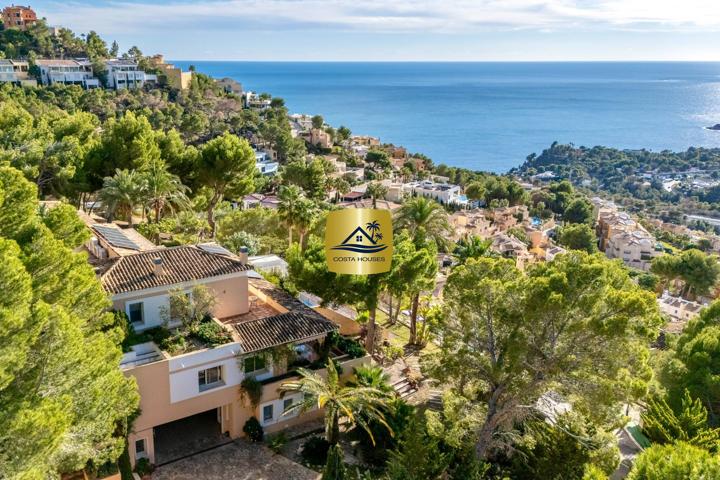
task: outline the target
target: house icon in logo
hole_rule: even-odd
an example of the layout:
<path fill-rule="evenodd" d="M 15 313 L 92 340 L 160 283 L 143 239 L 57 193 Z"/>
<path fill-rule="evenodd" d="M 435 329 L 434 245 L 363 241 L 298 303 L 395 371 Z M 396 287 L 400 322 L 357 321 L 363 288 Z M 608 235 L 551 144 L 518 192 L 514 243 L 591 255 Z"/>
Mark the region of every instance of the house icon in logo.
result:
<path fill-rule="evenodd" d="M 375 219 L 365 224 L 365 228 L 358 226 L 339 244 L 332 247 L 332 250 L 340 250 L 358 253 L 364 253 L 368 254 L 380 252 L 386 249 L 387 245 L 378 242 L 384 238 L 380 232 L 380 225 Z"/>

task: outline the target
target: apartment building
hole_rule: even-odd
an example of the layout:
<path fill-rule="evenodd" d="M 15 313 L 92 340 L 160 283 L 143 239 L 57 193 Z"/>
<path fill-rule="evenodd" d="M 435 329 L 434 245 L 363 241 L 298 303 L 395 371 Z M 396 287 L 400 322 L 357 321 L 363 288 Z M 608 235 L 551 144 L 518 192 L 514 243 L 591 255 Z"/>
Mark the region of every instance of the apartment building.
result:
<path fill-rule="evenodd" d="M 618 211 L 613 205 L 609 207 L 603 207 L 599 208 L 596 220 L 596 232 L 599 239 L 599 248 L 604 251 L 607 247 L 610 238 L 618 232 L 635 230 L 643 228 L 625 212 Z"/>
<path fill-rule="evenodd" d="M 146 83 L 151 82 L 153 83 L 157 81 L 157 75 L 151 74 L 147 74 L 144 70 L 139 69 L 136 61 L 127 59 L 113 59 L 105 62 L 107 70 L 107 87 L 117 90 L 142 88 Z"/>
<path fill-rule="evenodd" d="M 37 81 L 29 76 L 29 66 L 28 62 L 15 60 L 0 59 L 0 83 L 10 83 L 21 86 L 37 86 Z"/>
<path fill-rule="evenodd" d="M 158 79 L 165 84 L 173 88 L 180 90 L 185 90 L 189 89 L 192 81 L 193 72 L 189 71 L 185 72 L 180 68 L 176 67 L 172 64 L 165 63 L 164 56 L 159 54 L 149 59 L 151 65 L 159 70 L 160 72 Z"/>
<path fill-rule="evenodd" d="M 91 63 L 87 60 L 79 59 L 81 60 L 70 59 L 66 60 L 50 59 L 37 59 L 36 64 L 40 70 L 41 83 L 44 85 L 50 85 L 58 83 L 79 85 L 87 89 L 101 87 L 99 80 L 94 77 Z"/>
<path fill-rule="evenodd" d="M 26 30 L 31 25 L 37 22 L 37 17 L 35 11 L 29 6 L 12 5 L 3 8 L 1 17 L 4 29 L 13 29 Z"/>
<path fill-rule="evenodd" d="M 352 374 L 353 367 L 369 362 L 369 356 L 352 358 L 336 348 L 322 349 L 327 336 L 338 329 L 337 325 L 254 273 L 246 255 L 236 256 L 214 243 L 149 250 L 120 257 L 100 276 L 100 281 L 110 296 L 115 310 L 125 312 L 135 332 L 153 339 L 140 338 L 123 356 L 121 366 L 124 373 L 135 378 L 140 392 L 140 413 L 128 438 L 131 463 L 146 457 L 152 464 L 160 464 L 243 435 L 243 425 L 254 415 L 268 433 L 320 416 L 322 412 L 315 410 L 300 416 L 286 412 L 293 403 L 301 400 L 300 394 L 281 394 L 280 385 L 297 376 L 295 369 L 302 365 L 325 375 L 323 354 L 340 362 L 345 376 Z M 227 336 L 224 341 L 212 345 L 193 337 L 181 353 L 172 353 L 156 340 L 159 331 L 171 332 L 184 327 L 168 317 L 171 296 L 184 291 L 191 299 L 193 288 L 200 284 L 213 294 L 216 302 L 209 320 Z M 240 385 L 249 376 L 261 384 L 262 394 L 254 405 L 243 392 Z"/>
<path fill-rule="evenodd" d="M 663 254 L 664 249 L 647 230 L 634 220 L 627 213 L 618 211 L 613 207 L 602 207 L 598 212 L 596 232 L 599 238 L 599 246 L 608 258 L 620 258 L 627 266 L 645 271 L 649 270 L 653 258 Z"/>
<path fill-rule="evenodd" d="M 611 236 L 607 242 L 605 253 L 608 258 L 620 258 L 627 266 L 646 271 L 650 269 L 652 259 L 664 253 L 662 246 L 658 244 L 654 237 L 643 229 L 618 232 Z"/>

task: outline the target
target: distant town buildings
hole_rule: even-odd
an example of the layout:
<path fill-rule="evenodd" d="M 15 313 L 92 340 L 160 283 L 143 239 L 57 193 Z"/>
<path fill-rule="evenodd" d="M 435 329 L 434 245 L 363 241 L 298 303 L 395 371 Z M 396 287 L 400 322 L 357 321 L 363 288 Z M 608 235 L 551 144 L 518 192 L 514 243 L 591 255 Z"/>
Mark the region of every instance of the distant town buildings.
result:
<path fill-rule="evenodd" d="M 37 17 L 35 11 L 30 6 L 11 5 L 2 9 L 2 21 L 4 29 L 13 29 L 26 30 L 27 27 L 37 22 Z"/>

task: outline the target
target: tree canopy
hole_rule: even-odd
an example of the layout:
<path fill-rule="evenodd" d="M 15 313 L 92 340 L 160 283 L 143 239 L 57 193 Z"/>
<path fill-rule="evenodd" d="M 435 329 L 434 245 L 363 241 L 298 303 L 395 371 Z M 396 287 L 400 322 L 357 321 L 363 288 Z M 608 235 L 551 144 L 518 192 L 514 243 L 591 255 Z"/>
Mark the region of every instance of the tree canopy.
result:
<path fill-rule="evenodd" d="M 125 377 L 118 367 L 121 355 L 122 331 L 113 325 L 113 316 L 106 312 L 109 302 L 92 269 L 83 256 L 72 252 L 84 238 L 70 225 L 60 225 L 56 220 L 69 212 L 66 208 L 44 215 L 45 224 L 37 213 L 37 190 L 15 169 L 0 166 L 0 286 L 5 293 L 0 301 L 0 451 L 0 477 L 42 478 L 79 469 L 91 460 L 98 464 L 118 457 L 124 447 L 124 425 L 137 408 L 138 398 L 134 380 Z"/>
<path fill-rule="evenodd" d="M 440 326 L 441 348 L 425 362 L 425 370 L 433 377 L 451 386 L 459 394 L 478 401 L 486 407 L 485 419 L 478 431 L 477 454 L 485 458 L 502 439 L 500 432 L 509 427 L 522 411 L 522 405 L 531 405 L 551 389 L 570 399 L 575 409 L 601 424 L 615 420 L 619 403 L 641 397 L 646 391 L 652 372 L 647 363 L 649 355 L 647 345 L 657 332 L 661 322 L 654 296 L 642 290 L 633 283 L 622 266 L 601 256 L 572 251 L 552 262 L 533 266 L 524 274 L 510 260 L 488 258 L 472 259 L 452 271 L 445 288 L 445 322 Z"/>

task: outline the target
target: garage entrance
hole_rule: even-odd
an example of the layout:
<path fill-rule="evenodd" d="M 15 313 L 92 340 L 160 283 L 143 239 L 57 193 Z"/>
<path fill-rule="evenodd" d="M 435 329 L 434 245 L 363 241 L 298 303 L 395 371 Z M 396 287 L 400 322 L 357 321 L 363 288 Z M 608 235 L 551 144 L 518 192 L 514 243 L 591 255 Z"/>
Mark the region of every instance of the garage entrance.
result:
<path fill-rule="evenodd" d="M 210 410 L 159 426 L 154 428 L 155 463 L 157 466 L 169 463 L 229 442 L 229 437 L 221 432 L 220 415 L 220 408 Z"/>

